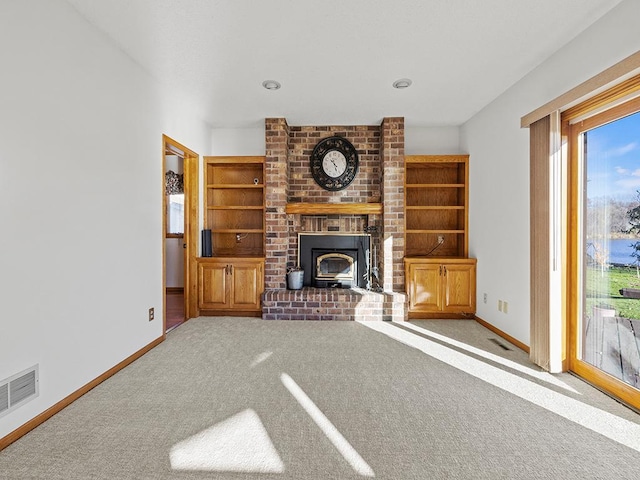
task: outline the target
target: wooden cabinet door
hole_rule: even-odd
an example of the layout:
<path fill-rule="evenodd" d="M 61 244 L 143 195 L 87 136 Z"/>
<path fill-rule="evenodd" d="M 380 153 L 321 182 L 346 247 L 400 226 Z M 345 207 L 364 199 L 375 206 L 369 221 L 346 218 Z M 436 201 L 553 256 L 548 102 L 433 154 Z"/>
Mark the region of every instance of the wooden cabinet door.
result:
<path fill-rule="evenodd" d="M 230 308 L 230 298 L 231 284 L 229 280 L 228 269 L 228 263 L 222 262 L 209 261 L 205 263 L 201 262 L 198 263 L 198 284 L 199 288 L 198 295 L 199 309 L 226 309 Z"/>
<path fill-rule="evenodd" d="M 443 264 L 444 302 L 443 309 L 447 312 L 461 312 L 474 313 L 476 306 L 476 294 L 475 290 L 476 276 L 476 268 L 474 264 L 466 264 L 457 263 L 453 264 Z"/>
<path fill-rule="evenodd" d="M 246 262 L 239 261 L 232 263 L 232 268 L 231 275 L 232 279 L 231 300 L 231 307 L 238 310 L 260 310 L 260 297 L 263 291 L 263 273 L 262 262 L 250 261 Z"/>
<path fill-rule="evenodd" d="M 411 311 L 422 312 L 434 312 L 442 310 L 442 287 L 441 266 L 439 263 L 409 263 L 406 276 L 408 281 L 409 307 Z"/>

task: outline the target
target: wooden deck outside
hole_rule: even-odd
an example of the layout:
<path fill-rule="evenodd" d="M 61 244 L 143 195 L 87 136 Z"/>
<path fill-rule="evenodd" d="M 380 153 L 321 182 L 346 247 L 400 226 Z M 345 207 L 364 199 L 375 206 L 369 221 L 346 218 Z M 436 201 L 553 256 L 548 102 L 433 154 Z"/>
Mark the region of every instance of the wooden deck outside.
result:
<path fill-rule="evenodd" d="M 588 318 L 583 338 L 583 360 L 635 387 L 640 389 L 640 320 L 604 315 L 595 312 L 592 316 Z"/>

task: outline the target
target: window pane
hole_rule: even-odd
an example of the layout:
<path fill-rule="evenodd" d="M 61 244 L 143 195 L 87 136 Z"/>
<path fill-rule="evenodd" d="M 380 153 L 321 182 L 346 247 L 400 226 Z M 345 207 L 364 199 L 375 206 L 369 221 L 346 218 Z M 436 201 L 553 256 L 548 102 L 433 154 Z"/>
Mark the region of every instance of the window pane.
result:
<path fill-rule="evenodd" d="M 184 234 L 184 194 L 174 194 L 168 195 L 167 220 L 167 233 L 172 234 Z"/>
<path fill-rule="evenodd" d="M 583 163 L 584 179 L 583 202 L 583 256 L 582 335 L 581 356 L 583 360 L 637 388 L 640 384 L 638 373 L 640 359 L 640 195 L 640 112 L 588 131 L 583 134 Z"/>

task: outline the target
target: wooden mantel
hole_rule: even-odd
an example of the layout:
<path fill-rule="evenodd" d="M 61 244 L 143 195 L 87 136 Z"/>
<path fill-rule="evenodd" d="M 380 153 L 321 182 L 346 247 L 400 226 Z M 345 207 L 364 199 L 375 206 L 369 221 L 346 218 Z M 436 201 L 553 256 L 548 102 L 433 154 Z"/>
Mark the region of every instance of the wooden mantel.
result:
<path fill-rule="evenodd" d="M 352 214 L 357 215 L 382 214 L 382 203 L 287 203 L 285 211 L 288 214 L 319 215 L 320 214 Z"/>

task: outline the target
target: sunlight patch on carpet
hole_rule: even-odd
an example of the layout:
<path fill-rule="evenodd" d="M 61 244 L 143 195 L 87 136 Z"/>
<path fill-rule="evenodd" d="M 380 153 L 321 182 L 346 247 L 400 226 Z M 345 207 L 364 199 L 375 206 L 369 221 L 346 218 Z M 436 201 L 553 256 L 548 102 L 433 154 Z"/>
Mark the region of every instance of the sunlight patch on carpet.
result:
<path fill-rule="evenodd" d="M 388 322 L 360 322 L 365 326 L 424 353 L 453 367 L 567 419 L 632 449 L 640 452 L 640 425 L 634 423 L 530 381 L 440 344 L 424 338 Z"/>
<path fill-rule="evenodd" d="M 535 378 L 567 390 L 576 394 L 581 394 L 573 388 L 551 374 L 547 372 L 527 367 L 518 363 L 464 343 L 407 322 L 402 324 L 402 327 L 410 329 L 432 338 L 464 350 L 468 352 L 485 358 L 495 363 L 497 363 Z"/>
<path fill-rule="evenodd" d="M 257 413 L 251 409 L 247 409 L 173 446 L 170 452 L 171 469 L 178 470 L 258 473 L 283 473 L 285 469 L 282 461 Z"/>
<path fill-rule="evenodd" d="M 362 476 L 371 477 L 375 476 L 373 470 L 339 431 L 322 412 L 295 381 L 284 372 L 281 376 L 281 380 L 284 385 L 323 432 L 348 463 L 352 467 L 354 471 Z"/>
<path fill-rule="evenodd" d="M 266 351 L 262 353 L 256 356 L 256 357 L 253 361 L 250 366 L 250 368 L 254 368 L 255 367 L 261 363 L 267 360 L 273 353 L 272 351 Z"/>

